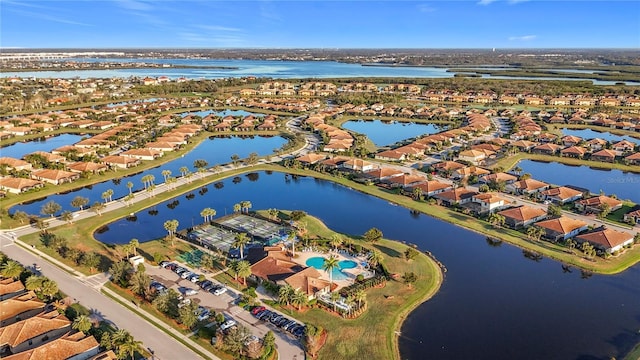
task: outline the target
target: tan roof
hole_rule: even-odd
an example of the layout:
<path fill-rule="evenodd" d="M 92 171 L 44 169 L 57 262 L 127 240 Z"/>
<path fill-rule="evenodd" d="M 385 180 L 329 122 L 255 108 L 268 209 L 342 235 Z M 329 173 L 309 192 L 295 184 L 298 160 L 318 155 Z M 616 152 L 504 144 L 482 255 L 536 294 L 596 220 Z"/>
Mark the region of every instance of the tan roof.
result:
<path fill-rule="evenodd" d="M 168 142 L 156 141 L 158 142 L 150 142 L 145 145 L 147 148 L 166 149 L 174 149 L 175 145 Z"/>
<path fill-rule="evenodd" d="M 560 152 L 563 154 L 576 154 L 583 155 L 586 153 L 586 149 L 576 146 L 572 146 L 561 150 Z"/>
<path fill-rule="evenodd" d="M 593 156 L 604 157 L 615 158 L 616 154 L 615 151 L 607 149 L 603 149 L 601 150 L 596 152 L 591 155 Z"/>
<path fill-rule="evenodd" d="M 582 221 L 563 216 L 553 219 L 546 220 L 535 223 L 535 225 L 540 227 L 554 231 L 558 233 L 565 234 L 569 233 L 579 228 L 586 226 L 588 224 Z"/>
<path fill-rule="evenodd" d="M 630 155 L 624 158 L 627 160 L 640 160 L 640 152 L 636 152 L 636 153 Z"/>
<path fill-rule="evenodd" d="M 120 154 L 123 156 L 158 156 L 162 154 L 160 151 L 151 149 L 130 149 Z"/>
<path fill-rule="evenodd" d="M 611 208 L 616 207 L 622 205 L 622 201 L 607 196 L 602 195 L 594 197 L 578 201 L 579 204 L 586 206 L 597 207 L 604 203 L 608 204 Z"/>
<path fill-rule="evenodd" d="M 546 211 L 542 209 L 532 207 L 525 205 L 518 207 L 505 210 L 499 212 L 499 214 L 505 216 L 506 218 L 510 218 L 514 219 L 518 221 L 526 221 L 537 218 L 541 216 L 546 215 Z"/>
<path fill-rule="evenodd" d="M 0 187 L 10 188 L 15 189 L 21 189 L 34 186 L 43 185 L 41 181 L 31 179 L 11 177 L 8 177 L 0 179 Z"/>
<path fill-rule="evenodd" d="M 66 159 L 64 157 L 60 155 L 42 151 L 37 151 L 30 154 L 28 155 L 39 155 L 43 157 L 48 161 L 53 162 L 58 162 Z"/>
<path fill-rule="evenodd" d="M 561 199 L 568 199 L 579 195 L 583 193 L 579 191 L 574 189 L 562 186 L 545 190 L 541 192 L 541 194 L 549 196 L 553 196 L 557 197 Z"/>
<path fill-rule="evenodd" d="M 452 187 L 452 185 L 448 184 L 435 180 L 431 180 L 414 186 L 411 188 L 420 188 L 423 192 L 424 193 L 429 193 L 440 190 L 445 189 Z"/>
<path fill-rule="evenodd" d="M 473 198 L 491 204 L 497 203 L 501 201 L 509 201 L 505 199 L 494 193 L 480 193 L 482 194 L 477 194 L 473 196 Z"/>
<path fill-rule="evenodd" d="M 251 271 L 255 276 L 273 281 L 282 280 L 297 272 L 301 267 L 300 265 L 290 260 L 283 251 L 280 250 L 276 251 L 269 251 L 266 257 L 260 260 L 251 266 Z"/>
<path fill-rule="evenodd" d="M 79 172 L 86 172 L 84 171 L 92 172 L 108 168 L 104 165 L 91 162 L 77 162 L 68 166 L 69 169 L 72 170 Z"/>
<path fill-rule="evenodd" d="M 494 181 L 499 182 L 504 182 L 513 181 L 517 180 L 517 177 L 513 175 L 502 172 L 498 172 L 500 173 L 489 174 L 482 177 L 486 182 Z"/>
<path fill-rule="evenodd" d="M 284 280 L 287 284 L 291 285 L 294 289 L 299 289 L 304 292 L 308 295 L 312 295 L 321 290 L 330 286 L 330 282 L 319 278 L 321 275 L 319 271 L 312 267 L 307 267 L 307 268 L 288 277 Z"/>
<path fill-rule="evenodd" d="M 32 172 L 33 176 L 45 179 L 55 180 L 59 180 L 68 178 L 77 177 L 78 174 L 71 172 L 62 170 L 52 169 L 43 169 Z"/>
<path fill-rule="evenodd" d="M 366 175 L 370 177 L 379 179 L 387 177 L 398 176 L 403 174 L 403 172 L 394 168 L 384 167 L 380 167 L 382 168 L 378 168 L 365 172 Z"/>
<path fill-rule="evenodd" d="M 304 155 L 297 158 L 298 161 L 306 163 L 313 164 L 326 158 L 326 156 L 322 154 L 309 153 Z"/>
<path fill-rule="evenodd" d="M 388 180 L 389 182 L 402 185 L 405 186 L 413 183 L 425 181 L 427 180 L 427 178 L 422 176 L 416 175 L 407 174 L 403 174 L 403 175 L 392 177 Z"/>
<path fill-rule="evenodd" d="M 70 327 L 71 322 L 63 315 L 54 310 L 49 312 L 38 315 L 15 323 L 4 327 L 0 328 L 0 345 L 7 344 L 12 347 L 14 347 L 28 340 L 38 336 L 43 335 L 50 331 Z"/>
<path fill-rule="evenodd" d="M 43 302 L 38 299 L 33 291 L 30 291 L 20 296 L 5 300 L 0 303 L 0 321 L 4 321 L 10 318 L 16 317 L 18 315 L 31 310 L 38 309 L 44 309 L 45 305 Z"/>
<path fill-rule="evenodd" d="M 3 358 L 6 360 L 61 360 L 68 359 L 93 349 L 98 348 L 99 345 L 93 336 L 86 337 L 83 333 L 79 332 L 73 334 L 67 335 L 31 350 L 24 351 L 20 353 Z"/>
<path fill-rule="evenodd" d="M 31 164 L 27 162 L 26 161 L 10 157 L 0 157 L 0 164 L 5 164 L 10 167 L 18 167 L 27 165 Z"/>
<path fill-rule="evenodd" d="M 112 156 L 107 156 L 101 159 L 101 161 L 106 163 L 123 164 L 133 163 L 138 162 L 138 159 L 127 157 L 116 155 Z"/>
<path fill-rule="evenodd" d="M 432 165 L 433 169 L 446 170 L 453 170 L 460 169 L 465 167 L 465 165 L 457 162 L 451 161 L 444 161 Z"/>
<path fill-rule="evenodd" d="M 562 148 L 560 145 L 550 143 L 547 143 L 534 147 L 535 150 L 539 150 L 550 151 L 554 152 L 557 151 Z"/>
<path fill-rule="evenodd" d="M 4 279 L 0 279 L 0 297 L 4 296 L 5 295 L 14 293 L 19 292 L 25 289 L 24 285 L 23 284 L 20 280 L 15 280 L 12 278 L 8 278 Z"/>
<path fill-rule="evenodd" d="M 471 197 L 477 193 L 474 191 L 463 188 L 454 189 L 442 192 L 433 196 L 443 199 L 455 201 L 459 201 L 463 199 Z"/>
<path fill-rule="evenodd" d="M 628 233 L 606 228 L 606 229 L 592 232 L 584 234 L 577 236 L 577 239 L 583 241 L 587 241 L 591 243 L 600 245 L 606 249 L 615 247 L 623 244 L 628 241 L 633 239 L 634 235 Z"/>
<path fill-rule="evenodd" d="M 524 179 L 526 180 L 521 180 L 514 183 L 515 187 L 520 189 L 533 190 L 548 186 L 548 184 L 534 179 Z"/>

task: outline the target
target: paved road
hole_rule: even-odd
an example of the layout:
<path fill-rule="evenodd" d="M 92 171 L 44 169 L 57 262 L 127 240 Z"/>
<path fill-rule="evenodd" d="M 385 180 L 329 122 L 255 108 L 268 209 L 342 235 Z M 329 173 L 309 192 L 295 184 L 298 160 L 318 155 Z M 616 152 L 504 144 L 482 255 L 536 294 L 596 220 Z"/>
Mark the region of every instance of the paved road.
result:
<path fill-rule="evenodd" d="M 146 347 L 153 349 L 157 359 L 202 359 L 198 355 L 182 344 L 166 334 L 156 327 L 140 317 L 136 316 L 123 306 L 104 295 L 99 290 L 105 280 L 105 276 L 101 274 L 89 278 L 73 275 L 46 261 L 41 257 L 30 252 L 15 244 L 10 235 L 0 234 L 0 249 L 11 258 L 27 266 L 37 263 L 41 268 L 41 274 L 57 282 L 59 289 L 86 307 L 97 312 L 107 321 L 111 322 L 117 326 L 127 329 L 136 339 L 142 341 Z"/>

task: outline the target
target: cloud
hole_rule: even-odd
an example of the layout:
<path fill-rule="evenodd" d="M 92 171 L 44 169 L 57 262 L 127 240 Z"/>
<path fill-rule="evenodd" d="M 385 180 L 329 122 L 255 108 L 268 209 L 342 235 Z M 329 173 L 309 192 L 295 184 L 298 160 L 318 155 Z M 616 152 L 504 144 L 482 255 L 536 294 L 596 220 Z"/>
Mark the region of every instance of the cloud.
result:
<path fill-rule="evenodd" d="M 196 27 L 200 28 L 201 29 L 211 31 L 232 32 L 243 32 L 243 30 L 239 28 L 230 27 L 213 25 L 197 25 Z"/>
<path fill-rule="evenodd" d="M 153 9 L 153 7 L 149 4 L 142 1 L 132 0 L 117 0 L 117 4 L 121 7 L 129 10 L 142 11 L 148 11 Z"/>
<path fill-rule="evenodd" d="M 6 9 L 6 10 L 32 18 L 47 21 L 65 24 L 84 26 L 93 26 L 90 24 L 76 21 L 53 15 L 30 11 L 14 9 Z"/>
<path fill-rule="evenodd" d="M 527 2 L 530 0 L 507 0 L 509 4 L 515 4 Z"/>
<path fill-rule="evenodd" d="M 424 13 L 430 13 L 435 11 L 436 9 L 433 7 L 427 4 L 419 4 L 417 7 L 418 11 Z"/>
<path fill-rule="evenodd" d="M 492 3 L 498 1 L 496 0 L 481 0 L 476 4 L 481 5 L 488 5 Z"/>
<path fill-rule="evenodd" d="M 535 35 L 526 35 L 522 36 L 512 36 L 507 39 L 510 41 L 530 41 L 535 39 L 538 37 Z"/>
<path fill-rule="evenodd" d="M 493 3 L 498 1 L 500 0 L 481 0 L 476 4 L 481 5 L 485 5 L 485 6 Z M 531 1 L 529 0 L 506 0 L 507 3 L 513 5 L 521 3 Z"/>

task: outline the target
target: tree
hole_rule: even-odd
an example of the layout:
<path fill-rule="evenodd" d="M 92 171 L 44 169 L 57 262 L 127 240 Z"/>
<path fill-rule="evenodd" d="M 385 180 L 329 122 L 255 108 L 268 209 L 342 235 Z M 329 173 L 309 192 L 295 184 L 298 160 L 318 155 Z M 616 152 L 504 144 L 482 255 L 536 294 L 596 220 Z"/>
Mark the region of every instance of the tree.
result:
<path fill-rule="evenodd" d="M 234 203 L 233 209 L 234 213 L 237 213 L 241 211 L 242 209 L 242 207 L 240 203 L 236 203 L 235 205 Z"/>
<path fill-rule="evenodd" d="M 341 294 L 336 291 L 330 293 L 330 299 L 333 305 L 334 311 L 335 313 L 336 309 L 337 303 L 341 298 Z"/>
<path fill-rule="evenodd" d="M 198 322 L 198 316 L 196 313 L 198 306 L 195 302 L 191 302 L 191 303 L 179 309 L 178 313 L 180 322 L 185 326 L 190 329 Z"/>
<path fill-rule="evenodd" d="M 138 255 L 137 254 L 137 248 L 138 248 L 140 244 L 139 245 L 139 240 L 135 238 L 134 238 L 130 240 L 129 244 L 133 253 L 134 256 Z"/>
<path fill-rule="evenodd" d="M 504 225 L 505 221 L 506 221 L 504 216 L 496 213 L 491 213 L 488 218 L 489 223 L 490 223 L 496 228 L 500 228 Z"/>
<path fill-rule="evenodd" d="M 146 298 L 151 285 L 151 279 L 149 275 L 142 271 L 137 271 L 131 276 L 130 283 L 130 289 L 137 295 L 143 297 L 141 298 Z"/>
<path fill-rule="evenodd" d="M 201 175 L 201 179 L 204 175 L 204 172 L 207 166 L 208 166 L 208 162 L 206 160 L 202 159 L 198 159 L 196 160 L 195 160 L 193 165 L 198 171 Z"/>
<path fill-rule="evenodd" d="M 278 300 L 280 304 L 284 304 L 289 305 L 293 294 L 295 290 L 291 285 L 287 284 L 280 286 L 279 290 L 278 291 Z"/>
<path fill-rule="evenodd" d="M 334 269 L 339 267 L 339 262 L 338 258 L 333 255 L 323 261 L 324 262 L 321 268 L 329 273 L 330 281 L 331 288 L 333 284 L 332 279 L 333 275 L 333 271 Z"/>
<path fill-rule="evenodd" d="M 600 213 L 599 211 L 598 218 L 601 219 L 605 219 L 609 214 L 611 210 L 611 206 L 607 203 L 602 203 L 599 207 Z"/>
<path fill-rule="evenodd" d="M 30 291 L 39 292 L 41 291 L 43 282 L 45 278 L 43 276 L 31 275 L 26 279 L 25 284 L 25 288 Z"/>
<path fill-rule="evenodd" d="M 202 255 L 200 263 L 202 267 L 213 270 L 212 269 L 215 267 L 215 260 L 213 255 L 206 253 Z"/>
<path fill-rule="evenodd" d="M 304 218 L 307 214 L 306 212 L 299 210 L 295 210 L 291 212 L 290 217 L 293 221 L 299 221 Z"/>
<path fill-rule="evenodd" d="M 108 200 L 109 202 L 112 201 L 113 191 L 112 189 L 108 189 L 102 193 L 101 197 L 105 202 L 105 204 Z"/>
<path fill-rule="evenodd" d="M 164 178 L 165 183 L 166 183 L 169 177 L 172 173 L 171 170 L 165 169 L 167 170 L 162 170 L 162 172 L 161 173 Z"/>
<path fill-rule="evenodd" d="M 251 270 L 251 266 L 249 262 L 244 260 L 240 261 L 236 264 L 236 269 L 235 271 L 237 275 L 243 278 L 243 282 L 246 286 L 246 277 L 250 276 L 252 274 Z"/>
<path fill-rule="evenodd" d="M 65 254 L 67 259 L 71 260 L 74 264 L 79 265 L 83 252 L 76 248 L 70 248 L 68 249 L 67 249 Z"/>
<path fill-rule="evenodd" d="M 412 193 L 413 197 L 416 201 L 421 199 L 423 194 L 423 192 L 421 188 L 418 187 L 414 187 Z"/>
<path fill-rule="evenodd" d="M 567 239 L 565 242 L 566 245 L 573 254 L 573 249 L 576 247 L 577 243 L 572 239 Z"/>
<path fill-rule="evenodd" d="M 129 261 L 121 260 L 113 263 L 109 270 L 111 275 L 112 281 L 117 283 L 121 286 L 125 286 L 126 279 L 129 273 L 133 271 L 133 267 Z"/>
<path fill-rule="evenodd" d="M 374 227 L 370 229 L 364 233 L 363 237 L 365 241 L 374 243 L 382 239 L 383 235 L 383 233 L 378 229 Z"/>
<path fill-rule="evenodd" d="M 404 283 L 410 288 L 411 288 L 413 284 L 417 281 L 417 276 L 415 273 L 411 272 L 405 272 L 403 276 L 402 277 Z"/>
<path fill-rule="evenodd" d="M 237 282 L 238 274 L 238 265 L 239 261 L 237 260 L 233 260 L 229 265 L 229 269 L 232 273 L 234 276 L 234 278 Z"/>
<path fill-rule="evenodd" d="M 121 343 L 118 347 L 118 355 L 121 356 L 125 354 L 127 354 L 132 360 L 135 359 L 135 352 L 138 351 L 142 344 L 142 342 L 140 341 L 135 340 L 134 338 L 130 336 L 130 337 L 126 338 L 124 342 Z"/>
<path fill-rule="evenodd" d="M 8 278 L 19 279 L 20 275 L 24 270 L 23 266 L 19 263 L 13 260 L 8 260 L 7 262 L 0 266 L 0 273 L 3 277 Z"/>
<path fill-rule="evenodd" d="M 61 215 L 61 219 L 69 224 L 71 224 L 73 219 L 73 214 L 69 211 L 63 211 Z"/>
<path fill-rule="evenodd" d="M 252 207 L 252 203 L 249 201 L 241 201 L 240 205 L 243 212 L 248 213 L 249 211 Z"/>
<path fill-rule="evenodd" d="M 224 338 L 224 344 L 226 351 L 231 352 L 229 353 L 240 355 L 246 341 L 251 335 L 250 331 L 244 326 L 240 325 L 230 329 L 227 334 Z"/>
<path fill-rule="evenodd" d="M 365 302 L 366 300 L 366 293 L 363 288 L 362 290 L 360 287 L 354 294 L 354 300 L 358 302 L 358 307 L 361 308 L 362 306 L 362 302 Z"/>
<path fill-rule="evenodd" d="M 269 210 L 268 208 L 268 213 L 271 220 L 275 220 L 279 212 L 276 208 L 270 208 Z"/>
<path fill-rule="evenodd" d="M 82 263 L 89 268 L 91 273 L 95 272 L 95 271 L 97 267 L 100 263 L 100 257 L 97 253 L 93 252 L 88 252 L 90 253 L 86 253 L 83 257 Z"/>
<path fill-rule="evenodd" d="M 82 314 L 84 315 L 80 315 L 74 319 L 72 324 L 72 328 L 81 332 L 85 334 L 87 334 L 89 331 L 93 326 L 93 324 L 89 316 Z"/>
<path fill-rule="evenodd" d="M 545 231 L 541 227 L 531 226 L 527 228 L 526 233 L 527 233 L 527 237 L 531 240 L 539 241 Z"/>
<path fill-rule="evenodd" d="M 231 154 L 231 159 L 234 166 L 235 167 L 237 167 L 239 162 L 240 157 L 238 156 L 240 155 L 234 154 L 232 156 Z"/>
<path fill-rule="evenodd" d="M 178 299 L 178 294 L 174 289 L 170 289 L 167 291 L 162 293 L 155 297 L 152 303 L 157 309 L 171 318 L 175 318 L 179 316 L 178 309 L 179 300 Z"/>
<path fill-rule="evenodd" d="M 377 249 L 373 249 L 369 255 L 368 257 L 368 261 L 370 266 L 375 267 L 379 265 L 382 261 L 383 260 L 383 256 L 381 252 Z"/>
<path fill-rule="evenodd" d="M 250 242 L 250 238 L 248 237 L 246 233 L 238 233 L 235 237 L 232 246 L 236 248 L 239 248 L 240 252 L 240 259 L 244 258 L 243 253 L 244 246 Z"/>
<path fill-rule="evenodd" d="M 102 211 L 106 208 L 106 205 L 100 202 L 97 201 L 91 206 L 91 210 L 100 216 L 101 216 Z"/>
<path fill-rule="evenodd" d="M 330 245 L 334 248 L 335 251 L 337 251 L 339 246 L 341 246 L 343 242 L 343 238 L 339 235 L 338 234 L 334 234 L 331 239 L 330 241 Z"/>
<path fill-rule="evenodd" d="M 404 258 L 407 260 L 412 260 L 416 258 L 418 254 L 418 251 L 413 248 L 407 248 L 407 249 L 404 253 Z"/>
<path fill-rule="evenodd" d="M 179 168 L 179 172 L 180 172 L 182 177 L 185 177 L 188 173 L 189 172 L 188 167 L 184 166 L 183 166 Z"/>
<path fill-rule="evenodd" d="M 71 202 L 71 206 L 78 208 L 82 211 L 85 208 L 83 207 L 89 204 L 89 199 L 85 197 L 79 196 L 77 196 L 73 198 Z"/>
<path fill-rule="evenodd" d="M 171 220 L 165 221 L 163 225 L 165 230 L 166 230 L 173 246 L 174 235 L 179 225 L 179 224 L 178 220 L 173 219 L 175 220 Z"/>
<path fill-rule="evenodd" d="M 200 214 L 203 218 L 205 223 L 206 223 L 212 220 L 212 218 L 218 213 L 214 209 L 207 207 L 202 210 Z"/>
<path fill-rule="evenodd" d="M 100 346 L 106 349 L 107 350 L 112 350 L 114 347 L 114 343 L 111 336 L 111 333 L 104 331 L 100 337 Z"/>
<path fill-rule="evenodd" d="M 44 278 L 41 289 L 41 294 L 48 297 L 49 301 L 50 300 L 59 292 L 58 286 L 56 282 L 47 278 Z"/>
<path fill-rule="evenodd" d="M 250 166 L 254 165 L 257 163 L 258 159 L 258 154 L 255 152 L 253 152 L 249 154 L 246 160 L 246 164 Z"/>
<path fill-rule="evenodd" d="M 560 217 L 562 214 L 562 208 L 559 206 L 551 204 L 551 205 L 548 206 L 547 211 L 547 215 L 551 217 Z"/>
<path fill-rule="evenodd" d="M 301 307 L 306 305 L 308 302 L 308 297 L 306 293 L 300 290 L 295 290 L 291 298 L 291 303 L 300 311 Z"/>
<path fill-rule="evenodd" d="M 130 181 L 128 181 L 126 185 L 128 189 L 129 193 L 129 195 L 132 195 L 132 189 L 134 184 Z"/>
<path fill-rule="evenodd" d="M 40 212 L 44 215 L 48 215 L 52 217 L 58 212 L 63 208 L 59 205 L 59 204 L 52 200 L 43 205 Z"/>
<path fill-rule="evenodd" d="M 20 222 L 20 224 L 24 224 L 24 222 L 28 220 L 28 216 L 26 212 L 18 210 L 16 211 L 15 211 L 12 217 L 13 217 L 13 219 Z"/>

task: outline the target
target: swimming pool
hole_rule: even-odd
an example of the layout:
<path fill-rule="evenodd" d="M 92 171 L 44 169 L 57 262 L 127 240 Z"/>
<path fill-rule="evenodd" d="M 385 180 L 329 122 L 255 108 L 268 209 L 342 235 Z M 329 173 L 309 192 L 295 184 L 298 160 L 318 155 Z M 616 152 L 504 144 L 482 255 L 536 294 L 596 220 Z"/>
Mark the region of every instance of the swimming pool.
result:
<path fill-rule="evenodd" d="M 332 280 L 345 280 L 349 278 L 342 270 L 355 268 L 357 267 L 357 262 L 350 260 L 342 260 L 338 262 L 338 267 L 332 269 Z M 326 259 L 323 257 L 312 257 L 306 260 L 306 265 L 317 269 L 322 270 Z"/>

